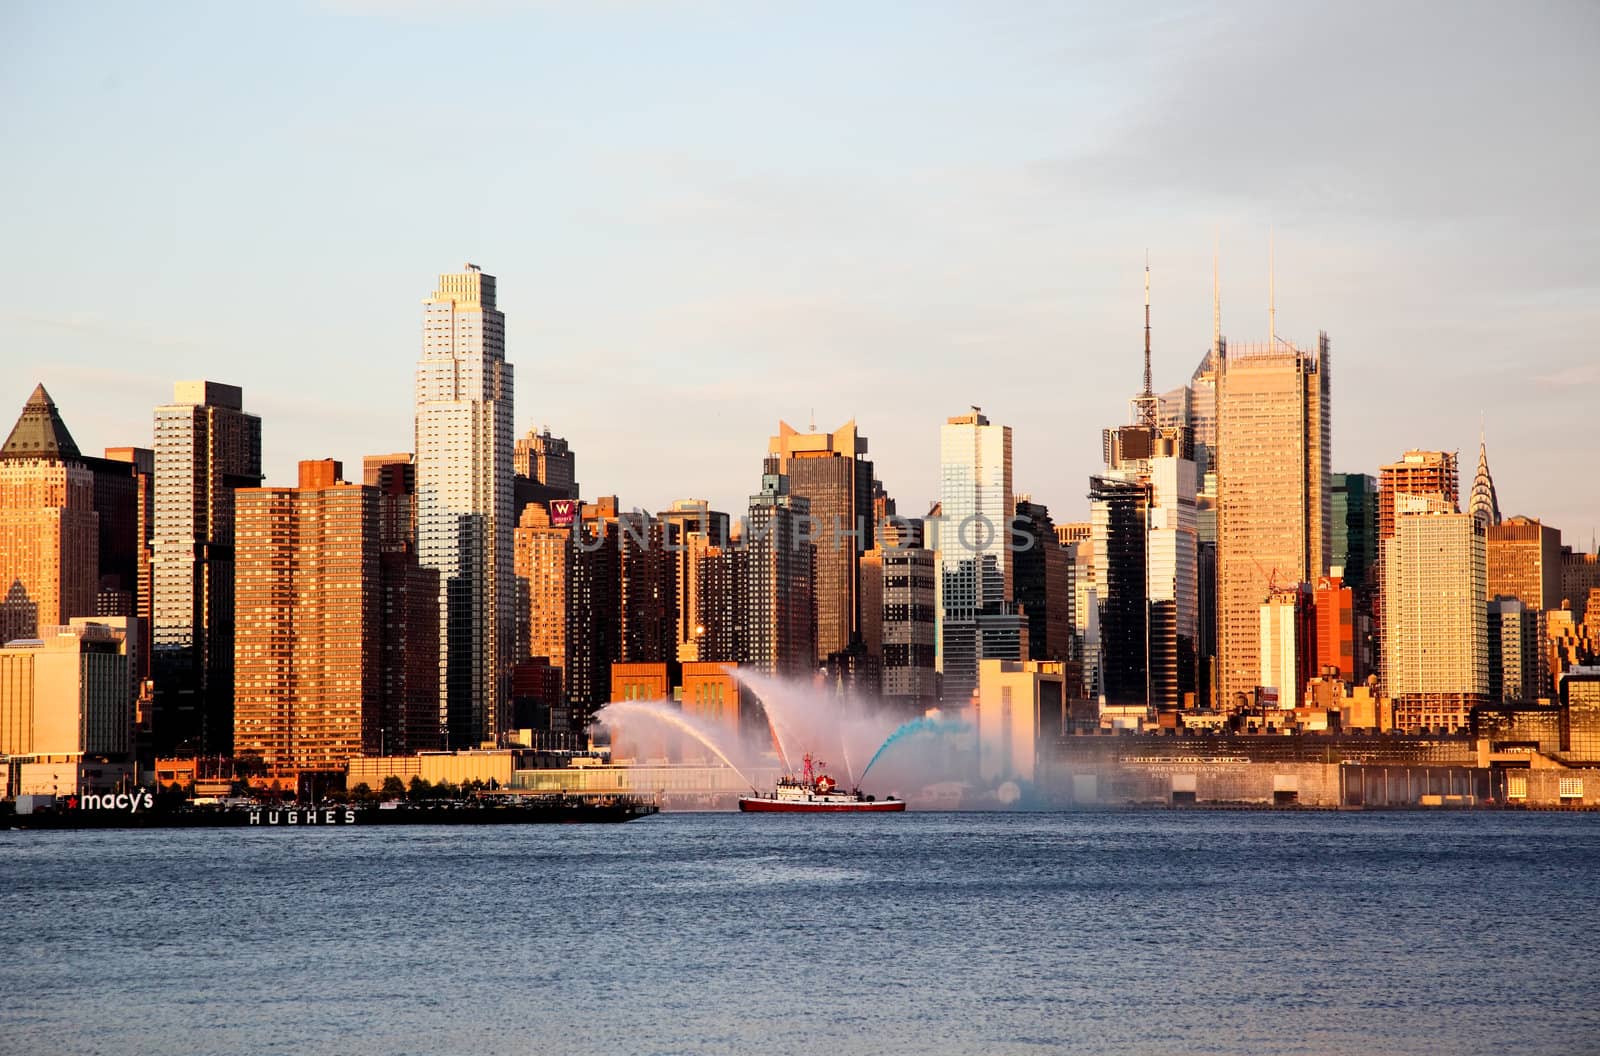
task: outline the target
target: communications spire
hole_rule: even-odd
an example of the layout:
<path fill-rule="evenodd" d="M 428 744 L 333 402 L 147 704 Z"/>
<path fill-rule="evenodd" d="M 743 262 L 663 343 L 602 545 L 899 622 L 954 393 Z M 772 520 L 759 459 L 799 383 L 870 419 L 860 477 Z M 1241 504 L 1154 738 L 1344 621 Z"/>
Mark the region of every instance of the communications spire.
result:
<path fill-rule="evenodd" d="M 1213 355 L 1220 359 L 1221 353 L 1220 294 L 1219 269 L 1219 250 L 1220 236 L 1214 241 L 1213 264 L 1213 340 L 1212 347 Z"/>
<path fill-rule="evenodd" d="M 1143 390 L 1134 402 L 1138 412 L 1138 424 L 1154 430 L 1158 423 L 1158 403 L 1153 392 L 1150 309 L 1150 271 L 1147 250 L 1145 270 L 1144 337 Z"/>
<path fill-rule="evenodd" d="M 1269 227 L 1269 348 L 1276 348 L 1275 305 L 1275 240 L 1273 231 Z"/>

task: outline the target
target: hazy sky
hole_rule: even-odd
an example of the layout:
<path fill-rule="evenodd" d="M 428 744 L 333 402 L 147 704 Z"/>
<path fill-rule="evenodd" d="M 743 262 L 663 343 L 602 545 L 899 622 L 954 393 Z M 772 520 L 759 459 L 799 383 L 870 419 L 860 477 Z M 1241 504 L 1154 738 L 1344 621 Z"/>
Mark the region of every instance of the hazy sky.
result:
<path fill-rule="evenodd" d="M 1102 426 L 1121 423 L 1140 377 L 1142 261 L 1151 254 L 1157 388 L 1185 381 L 1210 339 L 1212 239 L 1221 236 L 1223 332 L 1238 342 L 1265 339 L 1268 228 L 1276 228 L 1278 333 L 1308 345 L 1323 328 L 1334 342 L 1334 469 L 1371 472 L 1409 447 L 1460 449 L 1469 487 L 1482 410 L 1503 511 L 1541 516 L 1584 546 L 1600 519 L 1600 109 L 1600 5 L 798 3 L 348 3 L 318 5 L 11 3 L 0 6 L 0 196 L 0 412 L 8 421 L 42 380 L 83 448 L 151 441 L 151 411 L 182 377 L 238 383 L 263 424 L 268 483 L 292 482 L 296 460 L 409 449 L 421 305 L 438 275 L 472 260 L 497 276 L 516 381 L 517 431 L 545 423 L 574 444 L 583 490 L 653 509 L 690 495 L 742 512 L 778 419 L 829 428 L 856 416 L 889 490 L 913 513 L 937 495 L 938 425 L 972 403 L 1015 430 L 1015 482 L 1065 520 L 1083 518 Z"/>

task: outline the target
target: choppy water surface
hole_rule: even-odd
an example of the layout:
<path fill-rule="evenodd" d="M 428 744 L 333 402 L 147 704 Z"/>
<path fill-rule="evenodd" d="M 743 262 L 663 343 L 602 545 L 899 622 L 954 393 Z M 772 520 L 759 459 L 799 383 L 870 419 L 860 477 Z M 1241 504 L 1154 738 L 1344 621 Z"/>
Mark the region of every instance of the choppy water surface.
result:
<path fill-rule="evenodd" d="M 1138 1053 L 1580 1053 L 1600 1050 L 1600 815 L 1158 813 L 908 815 L 871 817 L 667 815 L 622 826 L 0 833 L 1 1053 L 562 1053 L 895 1054 L 1093 1052 Z"/>

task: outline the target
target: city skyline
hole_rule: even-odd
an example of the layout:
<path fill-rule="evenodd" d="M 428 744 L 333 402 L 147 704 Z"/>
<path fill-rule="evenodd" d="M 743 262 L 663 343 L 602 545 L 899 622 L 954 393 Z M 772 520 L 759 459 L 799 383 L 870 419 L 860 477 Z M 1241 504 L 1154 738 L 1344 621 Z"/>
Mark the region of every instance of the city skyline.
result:
<path fill-rule="evenodd" d="M 1593 1044 L 1595 972 L 1550 946 L 1600 914 L 1600 422 L 1599 0 L 1366 4 L 1264 0 L 808 2 L 732 0 L 283 0 L 261 3 L 0 1 L 0 349 L 0 616 L 0 914 L 16 937 L 0 966 L 3 1052 L 694 1052 L 922 1056 L 996 1052 L 1569 1054 Z"/>
<path fill-rule="evenodd" d="M 1276 229 L 1278 331 L 1305 347 L 1325 328 L 1340 354 L 1333 471 L 1368 473 L 1406 449 L 1473 450 L 1482 414 L 1503 513 L 1537 516 L 1586 549 L 1600 515 L 1593 492 L 1573 487 L 1550 452 L 1588 445 L 1582 395 L 1600 376 L 1590 345 L 1595 319 L 1587 249 L 1568 232 L 1589 227 L 1595 206 L 1574 194 L 1596 146 L 1574 134 L 1595 76 L 1579 66 L 1585 15 L 1552 7 L 1533 19 L 1463 8 L 1447 40 L 1419 12 L 1385 16 L 1353 78 L 1355 15 L 1261 10 L 1249 15 L 1163 10 L 1140 20 L 929 10 L 914 27 L 863 13 L 850 43 L 798 32 L 782 56 L 768 39 L 791 26 L 781 15 L 704 9 L 680 26 L 658 13 L 619 29 L 613 15 L 489 6 L 442 24 L 427 9 L 360 7 L 286 14 L 280 27 L 239 12 L 187 27 L 216 46 L 185 51 L 168 74 L 135 43 L 163 32 L 169 12 L 134 21 L 112 9 L 48 68 L 19 44 L 9 69 L 39 96 L 14 119 L 53 156 L 0 176 L 12 198 L 35 206 L 9 218 L 0 339 L 23 351 L 0 366 L 6 392 L 44 382 L 90 449 L 147 441 L 147 414 L 177 377 L 219 377 L 244 388 L 263 421 L 266 482 L 289 484 L 298 460 L 405 449 L 417 279 L 470 258 L 502 279 L 509 360 L 529 377 L 514 433 L 547 424 L 584 458 L 586 487 L 653 511 L 689 495 L 735 511 L 756 487 L 751 464 L 774 420 L 860 421 L 887 489 L 909 512 L 937 497 L 937 424 L 971 402 L 1016 431 L 1016 483 L 1064 520 L 1084 518 L 1083 482 L 1097 466 L 1095 435 L 1139 386 L 1143 249 L 1152 250 L 1155 390 L 1182 382 L 1210 342 L 1210 253 L 1220 232 L 1223 332 L 1238 344 L 1266 336 L 1267 232 Z M 468 207 L 435 233 L 405 222 L 411 203 L 465 169 L 447 150 L 424 148 L 415 175 L 390 166 L 450 77 L 488 90 L 479 122 L 507 122 L 514 134 Z M 531 94 L 521 74 L 439 48 L 437 72 L 384 97 L 423 42 L 530 23 L 552 43 L 616 30 L 619 48 L 553 64 Z M 685 131 L 669 144 L 653 131 L 636 79 L 571 101 L 571 127 L 542 119 L 546 95 L 595 83 L 652 33 L 687 37 L 713 27 L 733 46 L 700 71 L 686 57 L 653 59 L 660 99 Z M 127 106 L 172 114 L 155 150 L 97 110 L 90 138 L 119 162 L 120 184 L 57 130 L 76 127 L 110 83 Z M 964 77 L 968 98 L 897 94 L 866 58 L 899 70 L 953 60 L 1017 69 L 1010 77 Z M 250 36 L 283 43 L 307 65 L 255 101 Z M 1489 39 L 1517 87 L 1479 84 L 1467 56 Z M 1341 101 L 1292 73 L 1306 50 L 1357 97 Z M 1217 76 L 1210 60 L 1268 33 L 1283 46 Z M 837 84 L 792 90 L 797 62 L 840 59 Z M 58 28 L 47 10 L 22 9 L 12 40 L 45 43 Z M 677 442 L 701 453 L 693 476 L 666 471 L 664 404 Z M 280 159 L 309 153 L 348 180 L 286 178 Z M 771 112 L 720 93 L 718 75 L 749 77 Z M 1394 125 L 1352 127 L 1348 117 L 1388 92 Z M 97 239 L 93 252 L 48 219 L 71 208 Z M 335 73 L 352 40 L 372 89 Z M 173 97 L 173 82 L 202 76 L 210 91 Z M 315 27 L 330 51 L 285 43 Z M 1433 133 L 1421 147 L 1396 131 L 1418 123 Z M 825 131 L 850 115 L 845 145 Z M 819 369 L 785 375 L 784 364 L 804 359 Z"/>

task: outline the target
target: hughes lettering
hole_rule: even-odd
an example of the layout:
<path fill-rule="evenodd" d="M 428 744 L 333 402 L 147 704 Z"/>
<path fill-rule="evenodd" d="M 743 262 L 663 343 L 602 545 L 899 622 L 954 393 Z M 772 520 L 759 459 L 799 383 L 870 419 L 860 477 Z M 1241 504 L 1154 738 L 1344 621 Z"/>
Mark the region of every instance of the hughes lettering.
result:
<path fill-rule="evenodd" d="M 356 823 L 356 812 L 351 809 L 338 809 L 329 808 L 321 810 L 311 809 L 251 810 L 248 819 L 249 825 L 347 825 Z"/>

